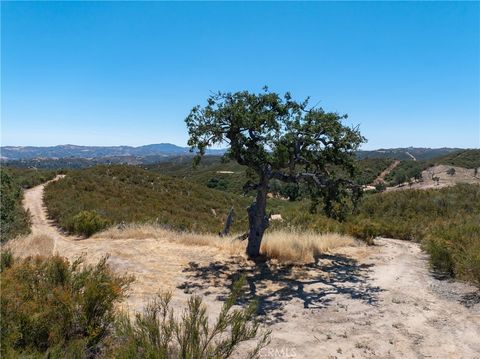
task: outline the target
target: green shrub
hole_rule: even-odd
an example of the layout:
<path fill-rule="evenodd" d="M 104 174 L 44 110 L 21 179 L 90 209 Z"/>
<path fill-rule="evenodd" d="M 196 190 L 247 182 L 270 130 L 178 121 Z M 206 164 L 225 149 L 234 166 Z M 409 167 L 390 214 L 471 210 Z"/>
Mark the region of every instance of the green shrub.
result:
<path fill-rule="evenodd" d="M 2 295 L 0 299 L 2 323 L 1 338 L 1 355 L 7 357 L 23 357 L 27 356 L 38 357 L 42 353 L 47 357 L 83 357 L 92 356 L 99 351 L 102 342 L 109 333 L 115 314 L 115 304 L 123 298 L 126 289 L 132 280 L 131 278 L 117 275 L 111 271 L 104 258 L 95 266 L 84 265 L 81 259 L 70 264 L 67 260 L 58 256 L 47 258 L 35 257 L 22 260 L 16 259 L 14 264 L 3 270 L 1 277 Z M 69 356 L 68 353 L 77 353 L 77 356 Z"/>
<path fill-rule="evenodd" d="M 382 232 L 381 228 L 379 224 L 369 220 L 363 220 L 365 221 L 360 221 L 356 223 L 347 223 L 345 227 L 346 233 L 352 236 L 362 240 L 366 242 L 367 244 L 372 245 L 374 244 L 373 239 L 380 235 Z"/>
<path fill-rule="evenodd" d="M 30 216 L 28 212 L 23 209 L 22 204 L 23 193 L 20 185 L 16 179 L 9 170 L 0 167 L 0 241 L 3 242 L 7 241 L 19 235 L 28 234 L 30 230 Z"/>
<path fill-rule="evenodd" d="M 423 241 L 422 245 L 423 249 L 429 253 L 430 257 L 430 262 L 433 268 L 439 271 L 447 274 L 453 276 L 455 272 L 454 269 L 454 262 L 451 253 L 451 249 L 448 248 L 449 244 L 434 237 L 430 237 Z"/>
<path fill-rule="evenodd" d="M 10 268 L 13 265 L 14 261 L 13 256 L 11 251 L 7 249 L 8 250 L 2 250 L 0 254 L 0 272 L 2 272 L 6 269 Z"/>
<path fill-rule="evenodd" d="M 268 343 L 269 333 L 259 333 L 259 324 L 256 320 L 256 303 L 252 302 L 244 308 L 234 309 L 245 285 L 245 279 L 236 282 L 216 321 L 212 327 L 200 297 L 191 296 L 182 316 L 176 316 L 170 306 L 171 294 L 160 295 L 131 321 L 127 314 L 118 311 L 118 304 L 134 278 L 115 274 L 107 264 L 106 256 L 96 265 L 86 265 L 81 258 L 71 263 L 61 257 L 31 257 L 24 259 L 12 258 L 10 253 L 2 251 L 2 264 L 0 308 L 2 323 L 0 335 L 0 354 L 2 358 L 93 358 L 97 357 L 112 358 L 229 358 L 240 343 L 258 337 L 257 346 L 251 354 L 254 358 L 260 349 Z"/>
<path fill-rule="evenodd" d="M 216 177 L 213 177 L 209 179 L 207 183 L 207 187 L 219 190 L 223 190 L 226 191 L 229 186 L 228 181 L 224 179 L 220 179 Z"/>
<path fill-rule="evenodd" d="M 257 337 L 259 330 L 259 324 L 255 319 L 257 306 L 255 302 L 242 309 L 232 309 L 241 293 L 246 280 L 242 279 L 234 284 L 231 294 L 226 300 L 218 317 L 213 325 L 209 322 L 206 310 L 200 297 L 192 296 L 188 301 L 187 307 L 181 316 L 176 316 L 171 306 L 171 293 L 160 294 L 156 299 L 149 303 L 143 313 L 137 313 L 133 323 L 126 314 L 120 316 L 117 322 L 117 339 L 113 345 L 114 358 L 193 358 L 197 359 L 210 358 L 229 358 L 240 343 Z M 257 345 L 248 357 L 256 357 L 260 349 L 268 344 L 269 333 L 263 333 L 260 337 Z"/>
<path fill-rule="evenodd" d="M 424 249 L 429 253 L 432 266 L 437 270 L 447 273 L 458 278 L 470 281 L 474 283 L 480 284 L 480 213 L 472 217 L 457 217 L 447 222 L 438 222 L 434 223 L 431 230 L 427 235 L 422 244 Z"/>
<path fill-rule="evenodd" d="M 88 237 L 95 233 L 104 229 L 109 225 L 109 221 L 105 219 L 100 216 L 94 211 L 82 211 L 74 216 L 68 229 L 72 232 L 77 234 L 84 235 Z"/>

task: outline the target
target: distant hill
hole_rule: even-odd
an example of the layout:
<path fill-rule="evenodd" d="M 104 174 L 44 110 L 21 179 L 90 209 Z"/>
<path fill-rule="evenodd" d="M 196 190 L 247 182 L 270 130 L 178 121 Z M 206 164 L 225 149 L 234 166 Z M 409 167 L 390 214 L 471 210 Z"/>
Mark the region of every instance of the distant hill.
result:
<path fill-rule="evenodd" d="M 182 147 L 167 143 L 161 143 L 136 147 L 128 146 L 90 146 L 62 145 L 47 147 L 23 146 L 1 146 L 1 155 L 2 159 L 15 160 L 41 158 L 91 158 L 114 157 L 121 157 L 125 156 L 134 157 L 160 156 L 185 155 L 190 153 L 188 147 Z M 222 154 L 224 150 L 209 149 L 206 153 L 213 154 Z"/>
<path fill-rule="evenodd" d="M 1 156 L 2 160 L 8 160 L 55 159 L 75 158 L 90 159 L 96 159 L 101 163 L 120 163 L 139 164 L 161 162 L 163 157 L 182 156 L 191 155 L 188 147 L 183 147 L 168 143 L 160 143 L 141 146 L 137 147 L 127 146 L 90 146 L 62 145 L 47 147 L 23 146 L 1 146 Z M 368 151 L 362 150 L 357 152 L 358 159 L 371 158 L 386 158 L 402 160 L 414 159 L 419 160 L 427 160 L 451 154 L 463 150 L 459 148 L 420 148 L 409 147 L 405 148 L 381 149 Z M 209 149 L 206 154 L 215 155 L 220 155 L 224 153 L 225 149 Z"/>
<path fill-rule="evenodd" d="M 470 149 L 466 150 L 460 151 L 435 159 L 436 164 L 440 164 L 449 165 L 467 168 L 467 169 L 480 168 L 480 149 Z"/>
<path fill-rule="evenodd" d="M 429 160 L 438 157 L 447 155 L 456 152 L 464 150 L 460 148 L 422 148 L 408 147 L 406 148 L 378 149 L 379 150 L 364 151 L 362 150 L 357 152 L 357 156 L 359 159 L 370 158 L 388 158 L 400 160 Z"/>

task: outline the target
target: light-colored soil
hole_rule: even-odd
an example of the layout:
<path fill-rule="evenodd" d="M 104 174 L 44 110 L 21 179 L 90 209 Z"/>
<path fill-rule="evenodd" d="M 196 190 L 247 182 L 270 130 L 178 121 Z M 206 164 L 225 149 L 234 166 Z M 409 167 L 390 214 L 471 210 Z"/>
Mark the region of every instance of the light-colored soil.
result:
<path fill-rule="evenodd" d="M 480 175 L 475 176 L 475 172 L 474 169 L 468 169 L 460 167 L 445 165 L 437 165 L 427 169 L 422 172 L 422 182 L 415 182 L 410 185 L 406 183 L 399 186 L 391 187 L 387 188 L 387 191 L 391 191 L 409 189 L 422 189 L 441 188 L 453 186 L 459 183 L 480 184 Z M 450 175 L 446 172 L 452 168 L 456 169 L 454 175 Z M 437 182 L 433 180 L 434 177 L 438 177 L 439 181 Z"/>
<path fill-rule="evenodd" d="M 84 252 L 86 260 L 94 262 L 109 252 L 111 265 L 115 270 L 135 275 L 136 281 L 126 305 L 131 309 L 140 310 L 145 302 L 160 290 L 172 290 L 176 298 L 174 304 L 182 307 L 189 293 L 200 293 L 212 314 L 218 313 L 222 297 L 227 293 L 230 282 L 240 274 L 245 274 L 252 294 L 259 298 L 262 322 L 272 331 L 272 342 L 260 355 L 264 358 L 480 358 L 480 293 L 475 288 L 459 283 L 437 279 L 429 272 L 425 256 L 416 244 L 392 239 L 378 239 L 374 247 L 350 247 L 319 256 L 315 265 L 292 266 L 265 264 L 254 267 L 242 257 L 233 257 L 215 248 L 190 246 L 156 238 L 134 239 L 89 238 L 81 240 L 63 235 L 48 221 L 42 202 L 43 185 L 25 192 L 25 207 L 30 210 L 33 220 L 33 235 L 14 240 L 11 245 L 16 254 L 57 253 L 73 259 Z M 43 240 L 33 240 L 40 235 Z"/>

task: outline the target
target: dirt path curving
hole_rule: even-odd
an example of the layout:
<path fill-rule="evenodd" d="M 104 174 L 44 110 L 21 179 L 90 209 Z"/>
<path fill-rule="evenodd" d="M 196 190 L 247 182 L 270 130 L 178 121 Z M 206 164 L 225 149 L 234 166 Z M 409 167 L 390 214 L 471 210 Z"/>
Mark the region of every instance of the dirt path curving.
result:
<path fill-rule="evenodd" d="M 130 309 L 140 310 L 145 302 L 159 290 L 174 290 L 175 304 L 184 305 L 187 294 L 194 292 L 201 294 L 210 310 L 217 314 L 231 279 L 241 273 L 246 275 L 250 290 L 259 299 L 262 322 L 272 331 L 272 343 L 260 355 L 265 358 L 480 358 L 480 294 L 477 289 L 464 284 L 435 278 L 428 269 L 427 260 L 417 244 L 391 239 L 377 239 L 374 247 L 345 248 L 337 252 L 319 256 L 316 264 L 293 267 L 267 264 L 256 267 L 241 259 L 231 257 L 213 248 L 181 245 L 161 238 L 124 239 L 93 238 L 80 240 L 63 235 L 48 221 L 42 201 L 44 185 L 26 191 L 24 204 L 32 214 L 32 236 L 14 240 L 12 247 L 16 253 L 58 253 L 72 259 L 84 253 L 86 260 L 94 262 L 109 252 L 112 267 L 119 271 L 134 274 L 137 279 L 127 303 Z M 32 240 L 35 236 L 45 238 L 36 242 Z"/>

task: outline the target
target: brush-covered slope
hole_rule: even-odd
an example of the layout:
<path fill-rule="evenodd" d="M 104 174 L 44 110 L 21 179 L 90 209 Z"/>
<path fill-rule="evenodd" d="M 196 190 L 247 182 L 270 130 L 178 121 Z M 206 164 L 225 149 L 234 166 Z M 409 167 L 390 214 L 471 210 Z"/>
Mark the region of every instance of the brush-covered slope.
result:
<path fill-rule="evenodd" d="M 188 157 L 181 157 L 173 158 L 171 161 L 141 166 L 145 169 L 158 173 L 183 179 L 206 186 L 210 188 L 241 194 L 243 193 L 243 186 L 248 179 L 247 172 L 247 167 L 240 165 L 234 161 L 223 162 L 219 156 L 205 156 L 197 167 L 192 167 L 192 158 Z M 357 161 L 358 171 L 357 181 L 362 184 L 368 184 L 374 181 L 377 176 L 393 162 L 393 159 L 383 158 L 368 158 Z M 283 184 L 279 184 L 276 188 L 281 188 Z M 272 188 L 272 192 L 275 192 L 275 188 Z"/>
<path fill-rule="evenodd" d="M 243 185 L 247 182 L 246 167 L 239 165 L 236 161 L 223 162 L 219 156 L 205 156 L 197 167 L 193 167 L 192 157 L 182 157 L 172 158 L 171 161 L 143 166 L 142 167 L 150 171 L 183 179 L 206 186 L 210 188 L 241 194 L 243 193 Z"/>
<path fill-rule="evenodd" d="M 49 216 L 65 229 L 72 232 L 83 232 L 78 230 L 78 221 L 92 221 L 83 211 L 94 211 L 99 218 L 98 225 L 100 227 L 122 222 L 158 223 L 182 230 L 191 230 L 199 232 L 218 232 L 222 230 L 224 222 L 230 208 L 235 207 L 236 215 L 233 230 L 240 231 L 246 229 L 246 207 L 250 204 L 251 199 L 215 190 L 177 178 L 161 175 L 132 166 L 122 165 L 114 166 L 101 166 L 70 172 L 64 179 L 51 183 L 46 187 L 44 199 L 48 210 Z"/>
<path fill-rule="evenodd" d="M 462 167 L 470 169 L 476 168 L 480 168 L 480 149 L 470 149 L 457 152 L 435 159 L 435 164 L 441 164 Z"/>

